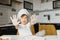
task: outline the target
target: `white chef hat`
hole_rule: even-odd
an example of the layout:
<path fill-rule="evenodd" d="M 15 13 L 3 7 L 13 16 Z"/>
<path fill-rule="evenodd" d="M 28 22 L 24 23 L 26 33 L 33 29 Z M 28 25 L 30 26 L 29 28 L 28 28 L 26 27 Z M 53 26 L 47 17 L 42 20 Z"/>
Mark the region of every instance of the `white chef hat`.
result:
<path fill-rule="evenodd" d="M 18 12 L 17 17 L 19 21 L 21 17 L 23 14 L 25 14 L 29 17 L 30 16 L 28 11 L 26 9 L 22 9 Z"/>

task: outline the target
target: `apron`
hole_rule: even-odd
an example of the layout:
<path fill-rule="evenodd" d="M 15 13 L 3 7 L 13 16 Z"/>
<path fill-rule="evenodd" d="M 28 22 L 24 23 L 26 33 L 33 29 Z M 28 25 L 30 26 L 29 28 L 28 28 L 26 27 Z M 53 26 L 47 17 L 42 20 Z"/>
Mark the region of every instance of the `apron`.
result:
<path fill-rule="evenodd" d="M 30 23 L 28 23 L 25 25 L 20 24 L 18 29 L 19 35 L 24 37 L 25 36 L 33 35 L 32 34 L 30 28 Z"/>

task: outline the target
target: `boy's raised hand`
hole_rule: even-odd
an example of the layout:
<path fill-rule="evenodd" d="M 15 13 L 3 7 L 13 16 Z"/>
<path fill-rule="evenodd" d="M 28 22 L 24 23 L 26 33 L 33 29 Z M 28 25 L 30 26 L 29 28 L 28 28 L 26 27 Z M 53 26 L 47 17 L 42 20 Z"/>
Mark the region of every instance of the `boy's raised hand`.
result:
<path fill-rule="evenodd" d="M 12 15 L 14 16 L 10 17 L 11 20 L 14 26 L 20 25 L 19 24 L 18 20 L 16 16 L 17 15 Z"/>
<path fill-rule="evenodd" d="M 31 25 L 35 25 L 33 24 L 37 23 L 37 15 L 33 14 L 30 18 L 31 18 Z"/>

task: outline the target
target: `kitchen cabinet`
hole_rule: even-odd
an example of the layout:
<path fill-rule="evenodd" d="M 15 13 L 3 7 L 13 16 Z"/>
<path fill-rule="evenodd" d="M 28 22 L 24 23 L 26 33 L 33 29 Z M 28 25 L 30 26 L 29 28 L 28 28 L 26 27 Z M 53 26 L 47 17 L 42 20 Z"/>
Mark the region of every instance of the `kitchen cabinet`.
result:
<path fill-rule="evenodd" d="M 33 11 L 38 11 L 40 9 L 40 5 L 41 1 L 39 0 L 33 0 Z"/>
<path fill-rule="evenodd" d="M 40 23 L 60 23 L 60 10 L 51 10 L 53 11 L 49 11 L 39 12 L 38 19 L 37 21 Z M 50 16 L 50 20 L 48 20 L 48 14 Z M 45 15 L 45 16 L 44 17 L 44 15 Z"/>
<path fill-rule="evenodd" d="M 50 10 L 59 9 L 60 7 L 60 1 L 52 1 L 41 3 L 42 2 L 38 0 L 37 2 L 34 0 L 33 5 L 33 11 L 41 11 Z"/>
<path fill-rule="evenodd" d="M 33 2 L 33 11 L 41 11 L 48 10 L 52 10 L 53 8 L 53 2 L 50 2 L 40 3 L 40 1 L 36 2 Z"/>

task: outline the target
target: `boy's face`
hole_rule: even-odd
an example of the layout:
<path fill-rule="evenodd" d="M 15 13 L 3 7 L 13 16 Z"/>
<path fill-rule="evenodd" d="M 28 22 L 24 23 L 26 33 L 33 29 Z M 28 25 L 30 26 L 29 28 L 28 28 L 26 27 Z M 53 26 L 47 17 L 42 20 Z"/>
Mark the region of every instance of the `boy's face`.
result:
<path fill-rule="evenodd" d="M 28 16 L 27 15 L 23 15 L 25 16 L 21 17 L 20 22 L 21 20 L 21 24 L 25 24 L 24 25 L 28 23 Z"/>

